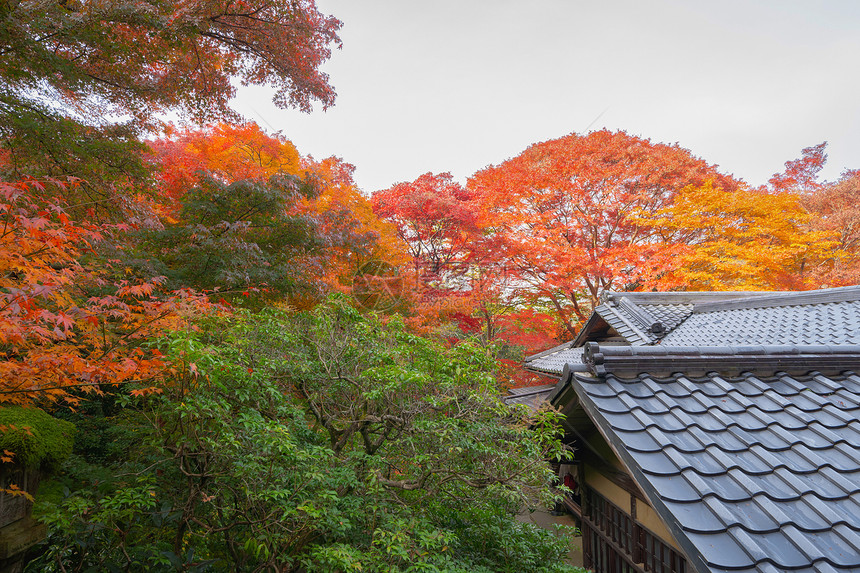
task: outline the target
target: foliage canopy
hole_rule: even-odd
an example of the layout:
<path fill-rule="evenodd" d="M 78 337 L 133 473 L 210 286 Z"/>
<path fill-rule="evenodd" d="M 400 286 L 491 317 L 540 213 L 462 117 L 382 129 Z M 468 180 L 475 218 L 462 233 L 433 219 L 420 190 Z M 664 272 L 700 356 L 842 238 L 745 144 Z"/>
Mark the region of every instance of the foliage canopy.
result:
<path fill-rule="evenodd" d="M 307 313 L 288 315 L 271 311 L 213 324 L 203 332 L 179 332 L 163 342 L 166 353 L 174 359 L 174 373 L 164 395 L 151 398 L 135 417 L 141 436 L 134 454 L 123 460 L 112 481 L 87 488 L 43 508 L 59 537 L 41 563 L 44 571 L 59 567 L 169 568 L 181 563 L 188 569 L 357 571 L 564 571 L 560 561 L 566 545 L 551 534 L 512 519 L 523 505 L 549 501 L 549 470 L 544 460 L 562 454 L 557 427 L 550 411 L 529 420 L 501 403 L 494 389 L 491 354 L 467 344 L 448 349 L 408 333 L 400 322 L 362 315 L 337 297 Z M 97 531 L 95 536 L 60 535 L 60 531 Z"/>

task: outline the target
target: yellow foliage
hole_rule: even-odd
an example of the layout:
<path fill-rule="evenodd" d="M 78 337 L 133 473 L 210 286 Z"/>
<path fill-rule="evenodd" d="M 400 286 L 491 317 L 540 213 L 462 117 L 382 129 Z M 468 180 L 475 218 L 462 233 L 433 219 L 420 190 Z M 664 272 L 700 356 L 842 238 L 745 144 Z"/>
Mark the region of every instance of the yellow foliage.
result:
<path fill-rule="evenodd" d="M 695 290 L 802 290 L 820 287 L 816 282 L 820 268 L 831 264 L 841 255 L 834 233 L 809 228 L 812 217 L 803 207 L 798 193 L 745 189 L 726 191 L 709 184 L 699 187 L 687 187 L 678 194 L 672 205 L 659 211 L 654 217 L 640 219 L 642 223 L 657 227 L 666 240 L 684 245 L 678 260 L 678 274 L 685 287 Z"/>

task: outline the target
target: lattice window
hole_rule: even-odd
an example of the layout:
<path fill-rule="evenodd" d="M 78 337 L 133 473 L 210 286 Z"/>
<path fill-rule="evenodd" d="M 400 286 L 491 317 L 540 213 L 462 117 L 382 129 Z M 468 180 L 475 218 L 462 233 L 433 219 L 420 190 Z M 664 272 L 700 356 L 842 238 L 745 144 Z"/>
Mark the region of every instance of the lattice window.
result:
<path fill-rule="evenodd" d="M 638 527 L 637 543 L 638 561 L 643 562 L 645 571 L 657 573 L 686 573 L 686 561 L 680 554 L 644 528 Z"/>
<path fill-rule="evenodd" d="M 590 488 L 585 488 L 586 507 L 583 523 L 583 549 L 586 567 L 593 569 L 597 573 L 686 573 L 686 563 L 684 558 L 677 552 L 635 521 L 631 516 Z"/>
<path fill-rule="evenodd" d="M 643 570 L 632 563 L 630 558 L 619 551 L 617 547 L 604 537 L 586 521 L 583 525 L 582 531 L 584 562 L 585 567 L 597 573 L 643 573 Z"/>
<path fill-rule="evenodd" d="M 622 510 L 589 488 L 587 492 L 588 498 L 588 514 L 592 519 L 593 523 L 627 554 L 633 554 L 634 523 L 630 516 Z"/>

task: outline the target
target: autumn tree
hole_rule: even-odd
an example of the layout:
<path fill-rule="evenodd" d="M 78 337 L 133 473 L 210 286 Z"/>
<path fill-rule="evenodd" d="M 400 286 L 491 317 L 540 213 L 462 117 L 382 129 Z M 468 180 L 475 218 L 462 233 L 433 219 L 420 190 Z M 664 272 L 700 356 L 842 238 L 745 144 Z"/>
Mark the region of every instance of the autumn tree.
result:
<path fill-rule="evenodd" d="M 72 175 L 83 179 L 71 204 L 86 203 L 100 216 L 126 219 L 124 200 L 131 188 L 139 189 L 147 174 L 138 139 L 142 129 L 155 127 L 159 112 L 175 111 L 198 122 L 236 117 L 227 104 L 235 92 L 232 77 L 244 84 L 269 84 L 275 88 L 275 104 L 310 110 L 313 101 L 332 106 L 336 94 L 319 68 L 340 41 L 337 34 L 341 22 L 318 11 L 313 0 L 224 2 L 195 0 L 169 0 L 165 2 L 5 2 L 0 8 L 0 135 L 7 155 L 3 167 L 8 177 Z"/>
<path fill-rule="evenodd" d="M 426 173 L 414 181 L 399 183 L 388 189 L 375 192 L 372 197 L 374 212 L 381 217 L 395 224 L 398 236 L 406 244 L 412 260 L 412 272 L 421 282 L 441 286 L 463 272 L 473 256 L 472 243 L 478 231 L 470 192 L 454 180 L 450 173 L 435 174 Z"/>
<path fill-rule="evenodd" d="M 158 192 L 153 207 L 161 216 L 160 227 L 142 231 L 144 253 L 137 249 L 136 263 L 147 273 L 165 274 L 174 285 L 216 290 L 228 300 L 238 294 L 263 293 L 307 304 L 329 290 L 351 290 L 355 276 L 364 272 L 362 267 L 376 255 L 384 258 L 394 255 L 381 247 L 380 238 L 391 231 L 380 222 L 352 181 L 352 166 L 334 158 L 318 161 L 301 157 L 291 142 L 279 134 L 267 134 L 254 123 L 235 125 L 221 123 L 205 128 L 169 132 L 165 137 L 149 142 L 155 160 L 161 167 L 156 180 Z"/>
<path fill-rule="evenodd" d="M 678 145 L 660 144 L 622 132 L 603 130 L 583 135 L 575 134 L 533 145 L 517 157 L 478 172 L 470 180 L 468 185 L 480 210 L 480 224 L 485 231 L 500 238 L 497 254 L 509 273 L 515 275 L 517 290 L 530 300 L 551 306 L 571 337 L 575 334 L 577 324 L 586 318 L 603 290 L 639 289 L 644 286 L 668 286 L 668 272 L 674 265 L 658 232 L 629 218 L 635 212 L 654 212 L 670 204 L 681 189 L 711 180 L 720 188 L 734 188 L 737 183 Z"/>
<path fill-rule="evenodd" d="M 326 282 L 333 289 L 354 294 L 363 305 L 382 311 L 403 310 L 401 303 L 406 296 L 405 289 L 411 288 L 412 283 L 404 280 L 399 271 L 408 260 L 405 244 L 398 239 L 396 226 L 377 215 L 370 200 L 362 193 L 353 180 L 354 166 L 335 156 L 319 160 L 309 157 L 302 160 L 309 177 L 315 181 L 320 192 L 311 206 L 315 212 L 322 213 L 328 212 L 349 214 L 355 225 L 354 232 L 363 238 L 364 249 L 349 248 L 349 241 L 340 242 L 341 246 L 329 249 L 328 276 Z M 325 227 L 324 232 L 337 235 L 339 229 Z"/>
<path fill-rule="evenodd" d="M 374 213 L 394 227 L 398 241 L 405 249 L 408 259 L 400 270 L 407 284 L 402 294 L 408 299 L 408 312 L 413 315 L 412 326 L 422 330 L 434 329 L 453 315 L 471 315 L 471 306 L 463 300 L 466 293 L 465 279 L 472 259 L 472 240 L 477 229 L 467 191 L 448 173 L 437 174 L 427 173 L 410 182 L 401 182 L 388 189 L 375 192 L 371 199 Z"/>
<path fill-rule="evenodd" d="M 94 260 L 92 255 L 95 247 L 123 230 L 117 226 L 75 221 L 65 211 L 61 202 L 42 200 L 41 195 L 60 192 L 61 182 L 27 180 L 13 184 L 0 182 L 0 405 L 57 402 L 75 402 L 82 392 L 100 393 L 104 388 L 118 384 L 153 381 L 161 374 L 164 364 L 158 353 L 144 350 L 140 343 L 176 325 L 184 312 L 198 312 L 208 305 L 190 293 L 157 296 L 161 279 L 141 280 L 116 279 L 117 272 L 110 269 L 111 262 Z"/>
<path fill-rule="evenodd" d="M 330 56 L 330 44 L 338 44 L 339 20 L 320 14 L 312 0 L 297 2 L 253 0 L 241 3 L 186 0 L 170 0 L 166 2 L 116 3 L 71 2 L 7 3 L 1 13 L 4 24 L 0 38 L 3 48 L 0 69 L 8 90 L 19 95 L 30 90 L 58 97 L 66 104 L 111 106 L 98 111 L 129 114 L 146 123 L 154 112 L 180 107 L 199 120 L 230 114 L 226 104 L 235 91 L 229 80 L 238 76 L 244 84 L 271 84 L 275 89 L 275 103 L 309 109 L 314 99 L 331 106 L 335 96 L 326 75 L 317 68 Z"/>
<path fill-rule="evenodd" d="M 205 178 L 184 196 L 174 223 L 165 221 L 163 228 L 135 233 L 136 243 L 134 253 L 142 274 L 162 274 L 167 277 L 171 288 L 192 288 L 210 291 L 218 290 L 221 296 L 232 297 L 265 288 L 281 296 L 295 294 L 319 287 L 316 283 L 324 271 L 322 267 L 327 243 L 334 239 L 321 232 L 319 223 L 307 213 L 297 209 L 303 198 L 315 190 L 294 176 L 277 175 L 265 180 L 243 180 L 227 184 L 211 177 Z"/>
<path fill-rule="evenodd" d="M 813 216 L 810 225 L 814 230 L 830 233 L 836 238 L 836 248 L 845 255 L 835 259 L 833 266 L 821 277 L 822 283 L 831 286 L 850 285 L 860 283 L 860 170 L 847 170 L 838 181 L 823 185 L 815 192 L 802 197 L 802 203 Z"/>
<path fill-rule="evenodd" d="M 814 218 L 803 206 L 801 194 L 795 192 L 763 189 L 719 189 L 709 183 L 700 187 L 688 187 L 679 193 L 672 204 L 654 214 L 650 222 L 641 219 L 643 225 L 655 225 L 667 240 L 679 243 L 676 275 L 685 287 L 692 290 L 802 290 L 819 287 L 821 274 L 833 264 L 837 245 L 831 232 L 809 228 Z"/>
<path fill-rule="evenodd" d="M 268 134 L 252 121 L 239 124 L 219 122 L 204 128 L 178 130 L 170 125 L 164 136 L 146 142 L 158 171 L 155 183 L 158 193 L 155 200 L 161 212 L 168 213 L 175 207 L 185 194 L 198 185 L 202 177 L 209 176 L 228 184 L 247 179 L 265 179 L 277 174 L 299 176 L 303 173 L 298 149 L 286 138 L 279 134 Z"/>
<path fill-rule="evenodd" d="M 513 307 L 513 303 L 503 295 L 504 277 L 495 257 L 490 255 L 496 246 L 496 238 L 483 232 L 479 226 L 472 192 L 454 180 L 450 173 L 435 174 L 427 173 L 413 181 L 399 183 L 388 189 L 374 193 L 372 199 L 375 213 L 395 226 L 399 238 L 407 247 L 411 260 L 408 270 L 414 282 L 413 325 L 422 328 L 433 328 L 452 320 L 466 336 L 479 335 L 486 343 L 494 340 L 500 333 L 499 318 Z"/>
<path fill-rule="evenodd" d="M 822 186 L 818 179 L 818 175 L 825 165 L 827 160 L 826 150 L 827 142 L 823 142 L 815 146 L 804 148 L 800 158 L 786 162 L 784 171 L 773 175 L 768 181 L 769 187 L 772 191 L 783 192 L 787 191 L 806 194 L 812 193 Z"/>

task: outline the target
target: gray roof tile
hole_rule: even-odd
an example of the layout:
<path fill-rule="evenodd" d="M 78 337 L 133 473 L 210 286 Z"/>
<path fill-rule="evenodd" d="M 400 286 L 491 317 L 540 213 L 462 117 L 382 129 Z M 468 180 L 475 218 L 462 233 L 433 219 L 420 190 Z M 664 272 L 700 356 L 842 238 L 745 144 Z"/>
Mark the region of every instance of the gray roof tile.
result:
<path fill-rule="evenodd" d="M 571 348 L 569 342 L 542 353 L 533 356 L 526 359 L 525 366 L 530 370 L 544 374 L 549 374 L 557 376 L 561 374 L 566 364 L 582 364 L 583 347 Z"/>
<path fill-rule="evenodd" d="M 649 304 L 639 303 L 639 306 L 648 312 L 655 318 L 661 322 L 667 330 L 672 330 L 679 324 L 692 314 L 694 308 L 693 304 Z"/>
<path fill-rule="evenodd" d="M 746 344 L 761 344 L 763 340 L 771 344 L 798 344 L 847 345 L 860 344 L 860 301 L 806 304 L 792 306 L 777 306 L 765 308 L 745 308 L 694 313 L 662 339 L 661 344 L 670 345 L 721 345 L 730 346 Z"/>
<path fill-rule="evenodd" d="M 628 345 L 701 346 L 735 346 L 764 344 L 819 345 L 860 345 L 860 287 L 848 287 L 821 291 L 757 293 L 726 292 L 722 293 L 607 293 L 604 303 L 595 308 L 595 314 L 609 324 Z M 565 344 L 525 360 L 526 368 L 540 373 L 560 375 L 566 363 L 581 363 L 581 350 Z M 665 329 L 664 335 L 650 332 L 648 321 L 660 322 Z"/>
<path fill-rule="evenodd" d="M 621 377 L 608 372 L 601 378 L 575 376 L 572 381 L 586 410 L 607 435 L 660 515 L 681 527 L 677 540 L 694 564 L 703 560 L 712 571 L 796 571 L 860 570 L 860 399 L 854 374 L 830 375 L 719 376 L 689 377 L 679 373 L 667 378 L 647 375 Z"/>
<path fill-rule="evenodd" d="M 686 503 L 666 502 L 666 506 L 672 513 L 684 529 L 693 532 L 708 533 L 721 532 L 725 530 L 724 520 L 721 520 L 718 516 L 720 512 L 703 509 L 702 504 L 696 503 Z M 706 500 L 705 506 L 709 505 Z"/>
<path fill-rule="evenodd" d="M 519 388 L 510 390 L 509 395 L 505 397 L 505 402 L 510 405 L 518 404 L 519 405 L 524 405 L 535 411 L 540 405 L 544 403 L 554 390 L 556 386 L 554 383 L 553 385 L 547 385 Z"/>
<path fill-rule="evenodd" d="M 724 531 L 729 526 L 739 526 L 747 531 L 764 533 L 778 531 L 783 523 L 792 522 L 792 517 L 781 508 L 764 495 L 753 496 L 749 501 L 728 505 L 715 498 L 709 498 L 704 501 L 711 511 L 718 512 L 722 517 L 722 527 L 710 531 L 717 533 Z"/>
<path fill-rule="evenodd" d="M 751 293 L 608 293 L 575 341 L 526 359 L 527 369 L 560 376 L 568 364 L 577 372 L 590 367 L 591 375 L 574 375 L 571 381 L 583 407 L 614 446 L 656 509 L 673 530 L 693 569 L 702 571 L 828 573 L 860 570 L 860 377 L 850 368 L 860 369 L 860 286 L 808 292 Z"/>
<path fill-rule="evenodd" d="M 595 308 L 595 313 L 605 320 L 621 336 L 630 344 L 635 345 L 651 344 L 659 340 L 661 336 L 650 330 L 655 321 L 662 325 L 662 321 L 653 316 L 645 307 L 630 302 L 627 297 L 622 297 L 616 302 L 611 302 L 607 304 L 603 304 Z M 673 313 L 673 324 L 679 324 L 683 319 Z M 661 309 L 665 315 L 665 309 Z"/>
<path fill-rule="evenodd" d="M 665 502 L 671 501 L 682 502 L 697 502 L 701 501 L 701 492 L 705 486 L 703 481 L 700 485 L 701 479 L 691 472 L 693 478 L 689 481 L 684 474 L 679 475 L 667 474 L 656 474 L 649 477 L 650 481 L 661 493 Z"/>
<path fill-rule="evenodd" d="M 699 550 L 702 557 L 708 564 L 730 569 L 742 569 L 755 562 L 743 548 L 741 543 L 725 543 L 726 534 L 702 534 L 691 532 L 687 535 Z"/>
<path fill-rule="evenodd" d="M 772 532 L 765 532 L 753 534 L 744 528 L 739 526 L 729 528 L 728 533 L 749 557 L 751 562 L 755 563 L 765 561 L 770 561 L 785 569 L 802 567 L 810 564 L 811 558 L 793 543 L 791 539 L 786 537 L 786 532 L 779 530 Z M 720 566 L 724 564 L 717 561 Z M 721 556 L 716 556 L 718 560 Z"/>

